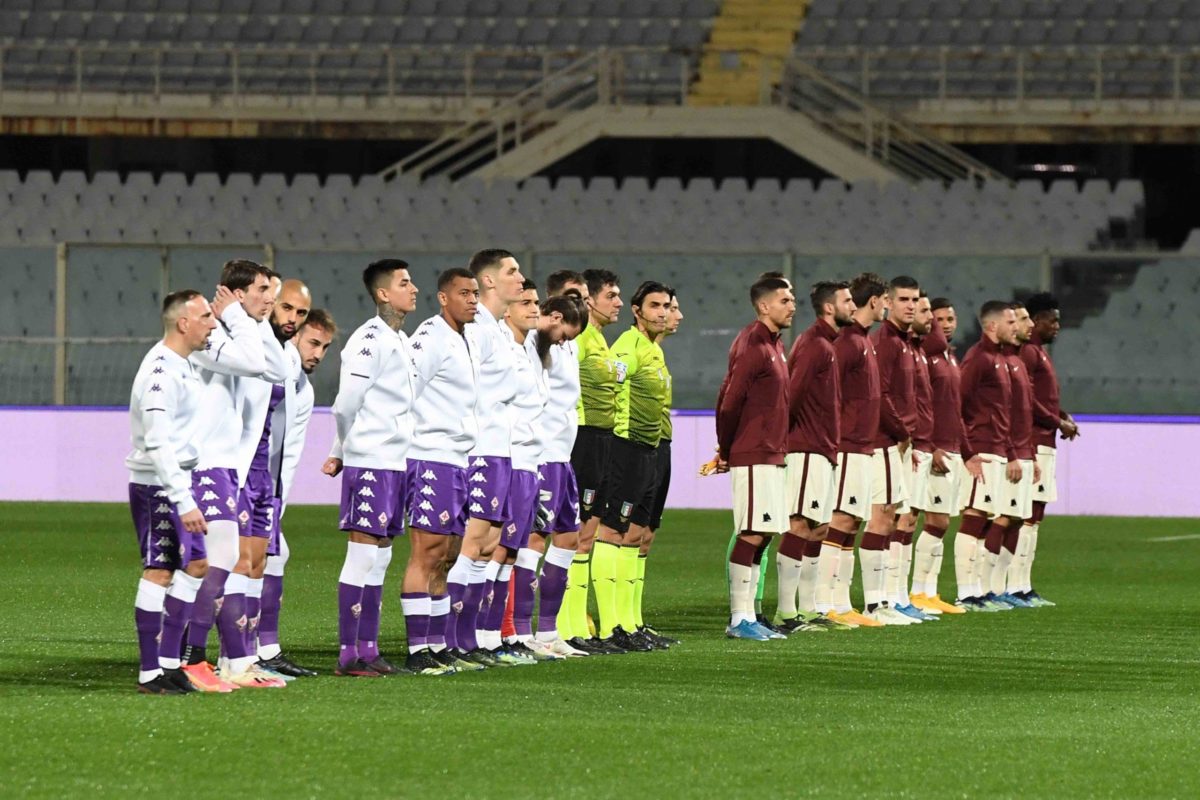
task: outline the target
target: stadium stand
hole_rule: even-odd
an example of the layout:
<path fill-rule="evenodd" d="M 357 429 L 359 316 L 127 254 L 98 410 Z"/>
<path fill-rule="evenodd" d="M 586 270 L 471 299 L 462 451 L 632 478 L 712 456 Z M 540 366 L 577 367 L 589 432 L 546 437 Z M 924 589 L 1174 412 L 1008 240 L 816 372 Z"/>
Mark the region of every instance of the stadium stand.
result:
<path fill-rule="evenodd" d="M 876 97 L 914 98 L 937 97 L 974 98 L 1001 97 L 1195 97 L 1200 90 L 1195 47 L 1200 38 L 1200 4 L 1194 0 L 1027 0 L 812 0 L 794 51 L 831 75 Z"/>
<path fill-rule="evenodd" d="M 281 94 L 415 94 L 419 95 L 510 94 L 539 79 L 547 66 L 563 63 L 574 54 L 600 48 L 635 48 L 645 50 L 627 62 L 631 80 L 643 81 L 646 101 L 659 95 L 679 99 L 681 61 L 693 69 L 719 3 L 715 0 L 309 0 L 66 0 L 58 4 L 8 3 L 0 31 L 5 89 L 58 90 L 73 88 L 77 80 L 90 91 L 199 93 L 229 91 L 236 80 L 239 92 Z"/>

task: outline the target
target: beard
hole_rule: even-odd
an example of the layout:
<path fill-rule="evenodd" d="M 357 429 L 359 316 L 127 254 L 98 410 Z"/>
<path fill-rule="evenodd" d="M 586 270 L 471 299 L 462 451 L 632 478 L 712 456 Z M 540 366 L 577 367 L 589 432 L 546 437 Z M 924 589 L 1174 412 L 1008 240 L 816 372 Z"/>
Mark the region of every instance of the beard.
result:
<path fill-rule="evenodd" d="M 293 337 L 295 333 L 294 329 L 289 333 L 271 317 L 269 320 L 271 327 L 275 337 L 281 344 L 287 341 Z"/>
<path fill-rule="evenodd" d="M 549 368 L 550 364 L 549 352 L 554 343 L 552 342 L 548 331 L 537 330 L 536 332 L 536 338 L 535 342 L 537 355 L 544 368 Z"/>

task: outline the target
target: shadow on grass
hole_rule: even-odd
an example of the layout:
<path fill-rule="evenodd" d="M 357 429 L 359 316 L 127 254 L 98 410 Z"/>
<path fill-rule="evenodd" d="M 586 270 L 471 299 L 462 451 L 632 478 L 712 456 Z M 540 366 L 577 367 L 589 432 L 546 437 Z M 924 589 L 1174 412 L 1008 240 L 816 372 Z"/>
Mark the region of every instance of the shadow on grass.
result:
<path fill-rule="evenodd" d="M 23 689 L 70 689 L 74 691 L 105 693 L 129 693 L 135 689 L 137 681 L 137 662 L 125 659 L 100 658 L 81 656 L 67 660 L 31 658 L 28 654 L 20 654 L 17 668 L 6 668 L 0 675 L 0 693 L 10 690 Z M 6 662 L 10 660 L 12 654 L 4 654 Z"/>

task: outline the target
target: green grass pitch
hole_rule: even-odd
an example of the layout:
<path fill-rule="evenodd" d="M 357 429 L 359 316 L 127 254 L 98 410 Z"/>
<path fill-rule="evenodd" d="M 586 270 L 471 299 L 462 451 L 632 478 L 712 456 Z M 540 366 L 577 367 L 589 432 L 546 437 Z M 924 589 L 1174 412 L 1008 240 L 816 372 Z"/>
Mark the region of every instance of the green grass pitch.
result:
<path fill-rule="evenodd" d="M 273 691 L 243 691 L 230 696 L 146 697 L 135 694 L 136 650 L 132 605 L 138 573 L 136 547 L 125 507 L 118 505 L 2 504 L 0 516 L 0 797 L 637 797 L 1061 797 L 1200 797 L 1200 706 L 1196 580 L 1200 570 L 1200 540 L 1149 541 L 1200 532 L 1195 520 L 1051 518 L 1043 526 L 1035 578 L 1058 608 L 973 615 L 907 628 L 799 635 L 782 642 L 752 643 L 723 639 L 726 603 L 722 563 L 730 517 L 720 512 L 671 512 L 657 542 L 646 589 L 648 619 L 684 642 L 670 652 L 590 659 L 442 678 L 339 679 L 323 676 Z M 336 653 L 336 583 L 344 548 L 330 508 L 294 507 L 285 521 L 292 549 L 282 622 L 284 646 L 300 662 L 329 671 Z M 398 598 L 402 544 L 385 594 L 384 651 L 399 655 L 403 640 Z M 943 567 L 943 594 L 952 595 L 952 563 Z M 766 604 L 773 612 L 773 575 Z"/>

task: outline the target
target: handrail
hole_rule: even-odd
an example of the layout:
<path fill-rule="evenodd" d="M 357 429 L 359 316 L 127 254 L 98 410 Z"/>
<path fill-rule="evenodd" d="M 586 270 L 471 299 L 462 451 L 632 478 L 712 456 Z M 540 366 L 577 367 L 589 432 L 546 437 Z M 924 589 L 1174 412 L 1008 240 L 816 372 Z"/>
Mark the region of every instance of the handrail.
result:
<path fill-rule="evenodd" d="M 785 65 L 778 94 L 780 104 L 805 114 L 827 131 L 891 167 L 910 180 L 934 179 L 947 180 L 970 179 L 1005 180 L 1002 175 L 985 164 L 926 132 L 902 117 L 875 104 L 852 88 L 827 76 L 802 60 L 792 58 Z"/>

